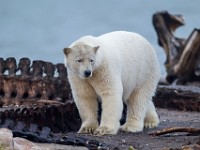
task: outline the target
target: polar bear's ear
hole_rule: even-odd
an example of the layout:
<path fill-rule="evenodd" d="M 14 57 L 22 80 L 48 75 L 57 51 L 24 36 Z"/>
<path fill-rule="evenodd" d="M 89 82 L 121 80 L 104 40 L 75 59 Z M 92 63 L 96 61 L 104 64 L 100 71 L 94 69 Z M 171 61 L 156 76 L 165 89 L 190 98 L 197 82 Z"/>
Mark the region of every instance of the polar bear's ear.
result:
<path fill-rule="evenodd" d="M 66 56 L 68 55 L 71 50 L 70 48 L 64 48 L 63 51 Z"/>
<path fill-rule="evenodd" d="M 95 46 L 97 47 L 93 47 L 94 53 L 96 54 L 98 49 L 99 49 L 100 46 Z"/>

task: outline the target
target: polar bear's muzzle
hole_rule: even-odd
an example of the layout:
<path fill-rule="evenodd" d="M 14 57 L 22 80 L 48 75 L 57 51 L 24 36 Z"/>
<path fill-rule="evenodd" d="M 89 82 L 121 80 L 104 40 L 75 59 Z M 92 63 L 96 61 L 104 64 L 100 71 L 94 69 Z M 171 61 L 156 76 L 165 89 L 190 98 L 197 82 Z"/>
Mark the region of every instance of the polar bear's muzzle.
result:
<path fill-rule="evenodd" d="M 89 62 L 85 62 L 81 64 L 80 65 L 77 70 L 79 75 L 82 79 L 88 78 L 92 76 L 93 67 L 91 63 Z"/>
<path fill-rule="evenodd" d="M 86 77 L 90 77 L 92 74 L 91 70 L 85 70 L 84 73 L 85 78 Z"/>

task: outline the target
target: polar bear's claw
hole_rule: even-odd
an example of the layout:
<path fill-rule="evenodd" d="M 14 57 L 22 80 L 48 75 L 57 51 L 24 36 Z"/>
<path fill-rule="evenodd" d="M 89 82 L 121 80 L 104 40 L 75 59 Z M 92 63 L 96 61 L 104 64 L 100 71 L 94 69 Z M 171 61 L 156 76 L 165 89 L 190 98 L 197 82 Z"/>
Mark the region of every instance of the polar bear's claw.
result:
<path fill-rule="evenodd" d="M 93 134 L 96 129 L 96 127 L 82 127 L 78 132 L 78 133 L 85 134 Z"/>
<path fill-rule="evenodd" d="M 144 127 L 147 128 L 153 128 L 157 127 L 159 123 L 159 119 L 156 117 L 151 118 L 145 119 L 144 123 Z"/>
<path fill-rule="evenodd" d="M 107 127 L 98 127 L 94 132 L 95 135 L 101 135 L 99 136 L 110 134 L 117 134 L 117 132 L 118 130 Z"/>

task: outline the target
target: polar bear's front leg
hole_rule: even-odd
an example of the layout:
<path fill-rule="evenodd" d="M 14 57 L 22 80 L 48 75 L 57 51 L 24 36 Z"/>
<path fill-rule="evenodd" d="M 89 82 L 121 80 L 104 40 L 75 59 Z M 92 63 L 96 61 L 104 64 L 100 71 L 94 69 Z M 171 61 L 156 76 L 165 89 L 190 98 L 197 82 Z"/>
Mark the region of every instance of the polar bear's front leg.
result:
<path fill-rule="evenodd" d="M 74 99 L 75 102 L 79 112 L 82 122 L 81 128 L 79 129 L 78 133 L 82 133 L 89 134 L 94 132 L 94 131 L 98 126 L 98 122 L 97 118 L 98 112 L 98 107 L 97 96 L 94 90 L 88 83 L 81 80 L 79 80 L 79 82 L 74 85 L 75 84 L 71 83 L 72 91 Z"/>
<path fill-rule="evenodd" d="M 118 130 L 120 126 L 120 124 L 119 122 L 122 114 L 123 106 L 122 99 L 122 95 L 116 94 L 117 93 L 112 93 L 112 94 L 105 96 L 102 97 L 102 113 L 100 126 L 96 129 L 95 134 L 101 135 L 110 134 L 117 134 Z"/>
<path fill-rule="evenodd" d="M 109 68 L 105 67 L 107 68 L 102 68 L 102 71 L 99 71 L 97 76 L 98 80 L 94 80 L 96 81 L 94 87 L 95 85 L 95 90 L 100 97 L 101 99 L 102 110 L 101 117 L 100 126 L 95 130 L 94 134 L 100 135 L 111 134 L 117 134 L 118 131 L 120 126 L 120 120 L 122 115 L 123 105 L 122 97 L 123 93 L 123 88 L 121 79 L 121 75 L 116 73 L 116 71 L 112 69 L 116 69 L 111 67 L 111 72 Z"/>
<path fill-rule="evenodd" d="M 85 95 L 78 95 L 80 96 L 76 97 L 76 101 L 75 99 L 79 112 L 79 113 L 81 117 L 82 123 L 81 127 L 78 132 L 78 133 L 82 133 L 89 134 L 94 132 L 94 131 L 98 126 L 97 114 L 98 110 L 97 101 L 97 97 L 95 97 L 86 92 L 87 96 Z"/>

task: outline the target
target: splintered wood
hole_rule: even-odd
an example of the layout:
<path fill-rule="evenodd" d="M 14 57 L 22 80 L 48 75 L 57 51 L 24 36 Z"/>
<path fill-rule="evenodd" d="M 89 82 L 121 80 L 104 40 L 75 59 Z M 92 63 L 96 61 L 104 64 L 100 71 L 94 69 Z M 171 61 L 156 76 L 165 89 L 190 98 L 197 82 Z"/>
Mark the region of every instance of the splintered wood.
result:
<path fill-rule="evenodd" d="M 159 45 L 164 48 L 166 55 L 167 59 L 165 63 L 165 65 L 167 73 L 167 78 L 166 78 L 169 83 L 171 83 L 175 80 L 178 79 L 180 83 L 182 83 L 190 81 L 200 81 L 200 29 L 195 28 L 187 39 L 179 38 L 175 37 L 174 34 L 175 30 L 179 27 L 183 25 L 184 25 L 184 20 L 182 16 L 180 15 L 172 15 L 167 12 L 168 11 L 162 11 L 164 12 L 159 12 L 154 14 L 153 17 L 153 24 L 156 31 L 157 32 L 158 40 Z"/>

